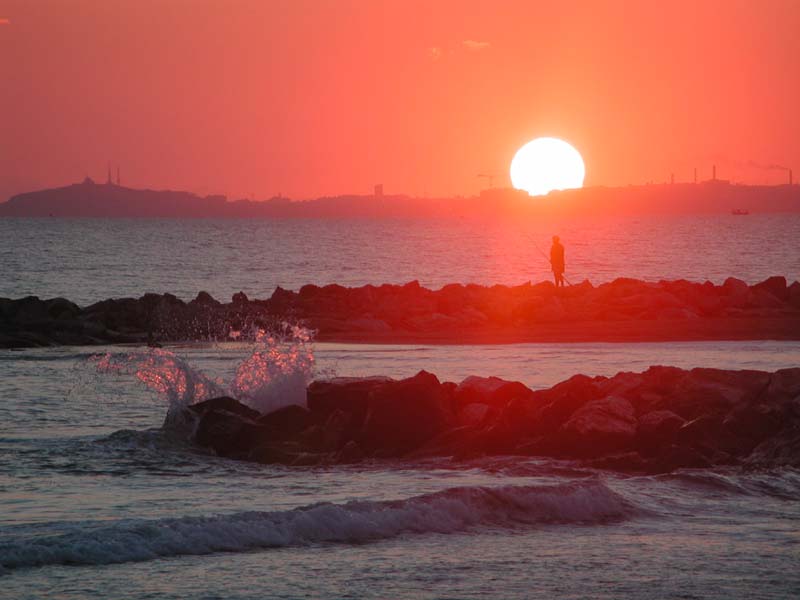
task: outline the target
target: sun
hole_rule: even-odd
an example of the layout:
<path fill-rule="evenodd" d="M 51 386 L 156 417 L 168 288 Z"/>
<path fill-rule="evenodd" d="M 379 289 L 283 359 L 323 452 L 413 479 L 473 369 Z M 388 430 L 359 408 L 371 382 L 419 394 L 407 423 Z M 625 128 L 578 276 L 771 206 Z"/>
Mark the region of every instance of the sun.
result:
<path fill-rule="evenodd" d="M 558 138 L 542 137 L 530 141 L 519 149 L 512 160 L 510 167 L 511 182 L 514 188 L 527 191 L 531 195 L 543 195 L 555 190 L 582 188 L 585 175 L 585 166 L 580 153 L 568 143 Z"/>

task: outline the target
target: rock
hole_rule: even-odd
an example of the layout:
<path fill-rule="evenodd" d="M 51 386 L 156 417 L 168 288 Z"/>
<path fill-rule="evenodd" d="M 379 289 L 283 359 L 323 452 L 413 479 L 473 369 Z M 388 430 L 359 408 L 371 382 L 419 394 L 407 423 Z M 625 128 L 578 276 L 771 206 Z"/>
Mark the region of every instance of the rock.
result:
<path fill-rule="evenodd" d="M 790 305 L 796 308 L 800 308 L 800 282 L 796 281 L 789 286 L 788 291 L 788 301 Z"/>
<path fill-rule="evenodd" d="M 729 277 L 724 282 L 722 287 L 724 295 L 735 297 L 747 297 L 750 290 L 748 285 L 743 281 L 737 278 Z"/>
<path fill-rule="evenodd" d="M 356 442 L 350 440 L 344 446 L 336 455 L 334 459 L 337 464 L 349 464 L 359 462 L 365 458 L 365 454 Z"/>
<path fill-rule="evenodd" d="M 765 289 L 763 288 L 759 289 L 753 288 L 747 302 L 749 307 L 758 308 L 774 308 L 781 309 L 784 305 L 784 301 L 780 299 Z"/>
<path fill-rule="evenodd" d="M 387 377 L 368 377 L 364 378 L 334 378 L 329 380 L 315 381 L 307 388 L 307 405 L 316 421 L 325 421 L 333 411 L 338 410 L 355 417 L 361 422 L 366 415 L 368 401 L 372 391 L 386 384 L 395 381 Z"/>
<path fill-rule="evenodd" d="M 498 408 L 502 408 L 510 401 L 515 398 L 531 398 L 534 392 L 522 383 L 504 380 L 496 377 L 486 377 L 470 376 L 463 380 L 456 388 L 454 394 L 454 401 L 457 406 L 462 407 L 468 404 L 475 403 L 485 404 Z"/>
<path fill-rule="evenodd" d="M 764 291 L 783 302 L 787 301 L 789 298 L 789 290 L 787 287 L 787 282 L 785 277 L 781 276 L 773 276 L 751 287 L 753 290 Z"/>
<path fill-rule="evenodd" d="M 666 445 L 671 445 L 675 435 L 680 428 L 685 425 L 686 421 L 672 411 L 666 410 L 651 411 L 639 418 L 637 429 L 637 444 L 640 450 L 647 454 L 657 453 Z"/>
<path fill-rule="evenodd" d="M 384 332 L 391 331 L 391 326 L 383 320 L 377 319 L 370 317 L 362 317 L 349 320 L 346 322 L 349 329 L 355 331 L 378 332 Z"/>
<path fill-rule="evenodd" d="M 648 463 L 646 470 L 652 473 L 668 473 L 683 468 L 708 468 L 713 464 L 702 454 L 693 448 L 685 446 L 677 445 L 672 444 L 661 449 L 657 457 Z"/>
<path fill-rule="evenodd" d="M 488 404 L 480 403 L 470 403 L 463 406 L 458 412 L 458 422 L 462 425 L 473 426 L 477 426 L 481 424 L 490 412 L 491 408 Z"/>
<path fill-rule="evenodd" d="M 63 298 L 56 298 L 45 301 L 47 313 L 51 319 L 65 320 L 77 318 L 81 311 L 77 305 Z"/>
<path fill-rule="evenodd" d="M 637 432 L 641 438 L 651 440 L 663 440 L 671 438 L 686 422 L 685 420 L 671 411 L 665 410 L 661 410 L 648 413 L 642 416 L 638 421 Z"/>
<path fill-rule="evenodd" d="M 232 397 L 222 396 L 203 401 L 191 405 L 187 408 L 201 417 L 210 411 L 219 410 L 228 412 L 252 420 L 257 420 L 261 415 L 259 412 L 241 403 Z"/>
<path fill-rule="evenodd" d="M 295 436 L 304 430 L 312 424 L 311 414 L 309 410 L 303 407 L 296 405 L 289 405 L 257 418 L 257 422 L 273 431 L 275 436 L 284 437 Z"/>
<path fill-rule="evenodd" d="M 267 439 L 268 429 L 253 420 L 235 413 L 220 409 L 210 409 L 201 416 L 195 434 L 195 440 L 198 444 L 213 449 L 218 455 L 227 457 L 242 458 L 246 457 L 252 449 Z"/>
<path fill-rule="evenodd" d="M 301 455 L 305 453 L 299 448 L 297 444 L 284 442 L 268 442 L 266 443 L 261 443 L 250 449 L 247 455 L 247 460 L 258 462 L 264 464 L 273 464 L 292 465 L 296 463 Z"/>
<path fill-rule="evenodd" d="M 724 416 L 717 413 L 703 415 L 685 423 L 675 434 L 674 438 L 677 446 L 684 448 L 690 448 L 700 452 L 706 456 L 711 456 L 716 451 L 735 451 L 739 445 L 739 441 L 726 427 L 723 422 Z"/>
<path fill-rule="evenodd" d="M 557 433 L 563 438 L 563 450 L 566 455 L 578 457 L 594 456 L 632 448 L 636 435 L 636 421 L 633 405 L 625 398 L 614 396 L 608 396 L 590 402 L 575 412 Z"/>
<path fill-rule="evenodd" d="M 761 466 L 800 465 L 800 369 L 786 369 L 772 373 L 702 369 L 687 371 L 669 367 L 652 367 L 643 373 L 620 373 L 611 378 L 576 376 L 547 390 L 533 392 L 521 384 L 496 378 L 467 377 L 461 384 L 443 383 L 427 371 L 399 381 L 387 378 L 343 379 L 312 383 L 308 390 L 309 411 L 297 406 L 286 407 L 263 416 L 232 398 L 222 397 L 199 403 L 182 411 L 183 422 L 171 414 L 164 426 L 191 432 L 196 421 L 195 441 L 227 457 L 293 465 L 317 465 L 359 461 L 368 457 L 388 459 L 450 456 L 458 460 L 488 455 L 519 454 L 578 459 L 588 466 L 631 472 L 666 472 L 676 469 L 738 464 Z"/>
<path fill-rule="evenodd" d="M 213 298 L 209 293 L 204 291 L 200 291 L 195 298 L 190 304 L 193 304 L 206 307 L 219 307 L 221 303 Z"/>
<path fill-rule="evenodd" d="M 237 305 L 243 305 L 248 304 L 249 300 L 247 296 L 244 292 L 240 291 L 232 295 L 232 304 Z"/>
<path fill-rule="evenodd" d="M 366 452 L 383 457 L 395 457 L 403 455 L 443 432 L 451 420 L 448 409 L 449 399 L 444 393 L 441 385 L 435 376 L 421 370 L 416 376 L 407 379 L 389 382 L 377 387 L 371 392 L 368 404 L 368 411 L 362 431 L 356 441 Z"/>
<path fill-rule="evenodd" d="M 657 316 L 658 319 L 693 319 L 700 318 L 698 314 L 689 308 L 677 307 L 668 307 L 658 311 Z"/>
<path fill-rule="evenodd" d="M 576 375 L 547 390 L 534 391 L 531 401 L 540 407 L 535 417 L 535 422 L 532 434 L 547 434 L 560 428 L 576 411 L 589 402 L 601 396 L 594 380 L 584 375 Z"/>

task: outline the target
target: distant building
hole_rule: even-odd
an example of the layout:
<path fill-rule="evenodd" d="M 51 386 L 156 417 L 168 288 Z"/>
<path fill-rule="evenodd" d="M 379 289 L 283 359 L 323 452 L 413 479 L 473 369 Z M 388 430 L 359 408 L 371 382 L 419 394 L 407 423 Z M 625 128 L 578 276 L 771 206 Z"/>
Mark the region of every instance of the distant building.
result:
<path fill-rule="evenodd" d="M 382 198 L 383 196 L 383 184 L 376 184 L 374 187 L 374 196 L 377 198 Z"/>

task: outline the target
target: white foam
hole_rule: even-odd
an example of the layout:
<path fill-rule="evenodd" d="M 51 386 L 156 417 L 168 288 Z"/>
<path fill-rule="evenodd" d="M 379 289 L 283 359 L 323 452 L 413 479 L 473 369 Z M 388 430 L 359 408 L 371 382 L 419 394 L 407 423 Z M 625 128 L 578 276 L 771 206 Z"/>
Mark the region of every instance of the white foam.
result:
<path fill-rule="evenodd" d="M 250 354 L 237 368 L 233 380 L 227 384 L 221 379 L 208 376 L 168 349 L 151 349 L 127 353 L 110 353 L 94 356 L 91 360 L 99 372 L 132 376 L 162 396 L 167 403 L 171 414 L 179 413 L 187 406 L 216 396 L 229 395 L 265 414 L 282 407 L 294 404 L 306 406 L 306 389 L 313 376 L 314 360 L 311 332 L 303 327 L 285 325 L 279 332 L 256 331 L 255 344 Z"/>
<path fill-rule="evenodd" d="M 395 501 L 356 501 L 343 504 L 317 504 L 289 511 L 247 512 L 225 515 L 170 519 L 121 521 L 112 525 L 75 525 L 73 531 L 50 537 L 6 538 L 0 545 L 0 565 L 6 570 L 46 565 L 93 565 L 149 560 L 163 557 L 230 552 L 321 543 L 359 543 L 391 538 L 402 534 L 451 533 L 468 532 L 488 527 L 515 528 L 551 523 L 574 523 L 593 524 L 624 519 L 637 513 L 632 504 L 600 482 L 592 481 L 550 486 L 464 487 Z"/>

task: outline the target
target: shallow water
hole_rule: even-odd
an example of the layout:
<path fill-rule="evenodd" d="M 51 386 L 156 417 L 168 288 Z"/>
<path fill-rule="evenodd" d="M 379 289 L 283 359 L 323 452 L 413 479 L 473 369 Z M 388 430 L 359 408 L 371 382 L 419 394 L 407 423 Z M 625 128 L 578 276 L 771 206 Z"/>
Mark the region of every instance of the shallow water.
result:
<path fill-rule="evenodd" d="M 0 354 L 0 596 L 12 598 L 240 598 L 482 598 L 586 598 L 789 598 L 800 592 L 800 471 L 703 470 L 648 477 L 621 476 L 551 460 L 503 457 L 461 462 L 440 459 L 409 463 L 376 462 L 350 467 L 290 468 L 243 463 L 213 457 L 161 432 L 167 401 L 128 375 L 100 374 L 88 357 L 95 352 L 130 353 L 132 348 L 43 348 Z M 642 370 L 651 364 L 775 370 L 800 364 L 800 342 L 760 342 L 466 346 L 403 346 L 315 345 L 316 371 L 323 374 L 408 376 L 423 367 L 450 381 L 472 374 L 499 375 L 541 389 L 577 372 L 611 375 L 621 370 Z M 192 368 L 229 382 L 254 348 L 240 344 L 171 347 Z"/>
<path fill-rule="evenodd" d="M 0 297 L 64 297 L 83 305 L 110 297 L 139 296 L 146 292 L 169 292 L 189 301 L 202 289 L 223 301 L 239 290 L 259 299 L 270 296 L 277 285 L 295 290 L 308 283 L 354 285 L 409 282 L 418 279 L 423 286 L 437 288 L 452 282 L 514 285 L 551 278 L 548 263 L 539 251 L 548 251 L 550 236 L 559 233 L 566 247 L 567 277 L 575 283 L 587 278 L 597 285 L 622 276 L 653 280 L 681 278 L 719 283 L 732 275 L 753 284 L 773 275 L 784 275 L 790 281 L 800 279 L 800 214 L 755 214 L 744 217 L 723 215 L 523 221 L 427 220 L 390 219 L 380 220 L 220 220 L 122 219 L 0 219 Z"/>

